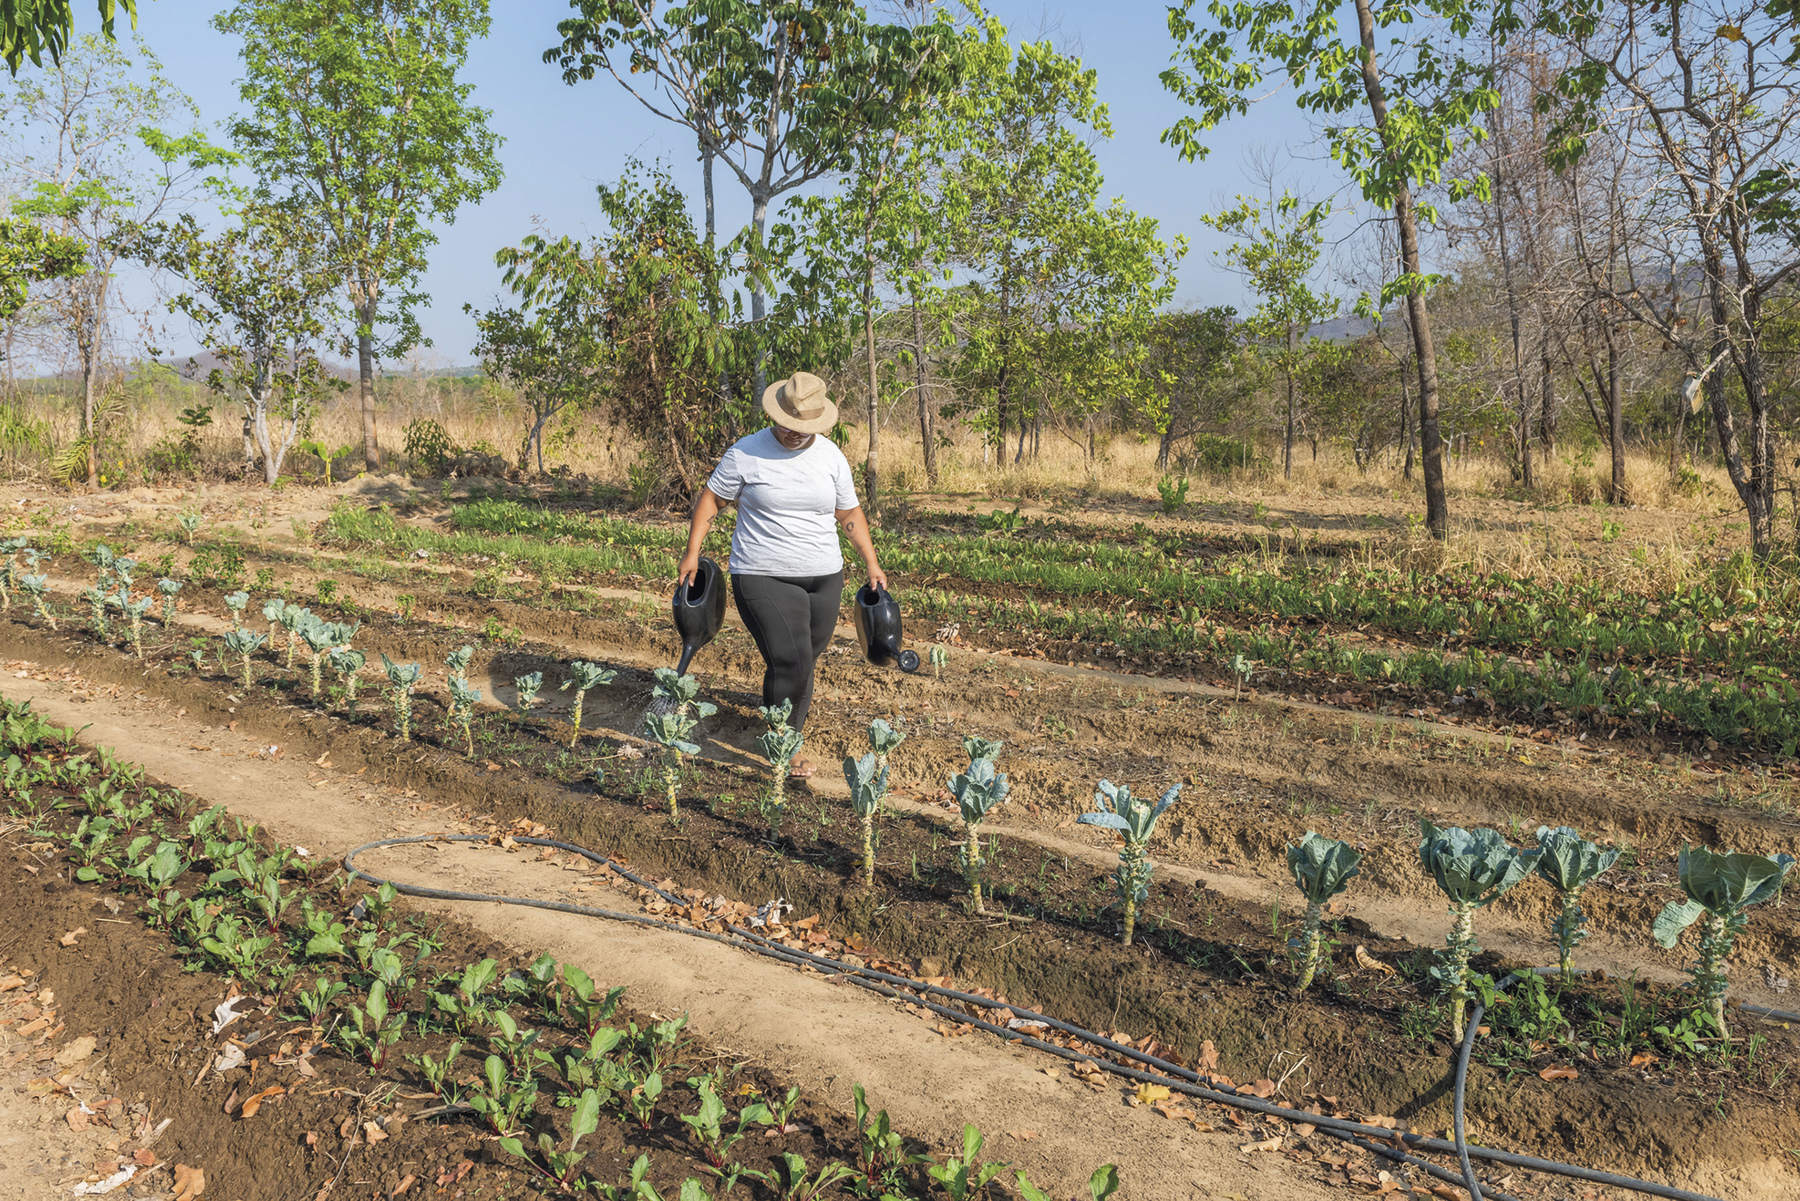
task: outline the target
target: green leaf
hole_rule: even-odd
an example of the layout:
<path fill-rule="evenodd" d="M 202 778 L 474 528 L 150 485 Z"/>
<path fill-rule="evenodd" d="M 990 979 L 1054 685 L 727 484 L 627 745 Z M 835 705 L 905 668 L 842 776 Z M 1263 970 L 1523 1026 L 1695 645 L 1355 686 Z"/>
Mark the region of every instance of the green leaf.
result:
<path fill-rule="evenodd" d="M 579 1097 L 573 1109 L 571 1120 L 571 1132 L 570 1149 L 583 1137 L 594 1133 L 598 1128 L 601 1101 L 598 1092 L 593 1089 L 587 1089 Z"/>
<path fill-rule="evenodd" d="M 1094 1201 L 1107 1201 L 1120 1187 L 1119 1177 L 1116 1165 L 1106 1164 L 1097 1169 L 1090 1178 L 1089 1183 L 1090 1195 Z"/>
<path fill-rule="evenodd" d="M 1322 904 L 1344 891 L 1352 878 L 1359 874 L 1362 857 L 1349 843 L 1325 837 L 1308 830 L 1298 845 L 1288 845 L 1286 855 L 1290 874 L 1309 903 Z"/>
<path fill-rule="evenodd" d="M 1679 902 L 1671 901 L 1661 910 L 1653 924 L 1653 936 L 1658 944 L 1668 950 L 1676 946 L 1684 930 L 1706 912 L 1705 906 L 1696 901 L 1689 900 Z"/>

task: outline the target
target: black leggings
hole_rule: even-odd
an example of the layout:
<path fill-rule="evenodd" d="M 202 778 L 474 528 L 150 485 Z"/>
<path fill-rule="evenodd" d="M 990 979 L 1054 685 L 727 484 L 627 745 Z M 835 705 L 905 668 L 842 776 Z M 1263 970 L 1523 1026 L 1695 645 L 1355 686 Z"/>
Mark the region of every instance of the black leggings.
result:
<path fill-rule="evenodd" d="M 844 576 L 841 569 L 829 575 L 809 577 L 780 577 L 744 574 L 731 576 L 737 609 L 766 663 L 761 699 L 766 707 L 791 699 L 794 708 L 788 722 L 795 730 L 803 729 L 810 708 L 816 659 L 829 647 L 839 613 Z"/>

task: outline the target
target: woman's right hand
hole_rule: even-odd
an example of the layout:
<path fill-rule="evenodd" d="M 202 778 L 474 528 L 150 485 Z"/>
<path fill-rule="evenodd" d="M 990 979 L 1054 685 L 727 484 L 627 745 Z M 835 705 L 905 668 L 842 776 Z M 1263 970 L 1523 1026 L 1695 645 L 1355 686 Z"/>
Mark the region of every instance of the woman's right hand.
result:
<path fill-rule="evenodd" d="M 678 565 L 678 587 L 688 586 L 697 575 L 699 570 L 700 553 L 697 549 L 684 554 Z"/>

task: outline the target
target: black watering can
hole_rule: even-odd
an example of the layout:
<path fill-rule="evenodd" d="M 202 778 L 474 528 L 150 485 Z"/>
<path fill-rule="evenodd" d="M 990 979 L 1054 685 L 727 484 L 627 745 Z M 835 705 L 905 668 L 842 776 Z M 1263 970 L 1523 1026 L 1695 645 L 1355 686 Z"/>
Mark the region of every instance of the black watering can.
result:
<path fill-rule="evenodd" d="M 921 664 L 916 651 L 902 649 L 902 621 L 898 604 L 885 588 L 875 589 L 866 584 L 857 591 L 854 599 L 855 623 L 859 642 L 867 660 L 879 667 L 896 662 L 903 672 L 915 672 Z"/>
<path fill-rule="evenodd" d="M 709 558 L 701 557 L 697 571 L 689 583 L 677 586 L 672 601 L 673 623 L 682 642 L 682 651 L 676 673 L 685 674 L 694 656 L 717 635 L 723 624 L 726 601 L 726 589 L 724 576 L 717 564 Z"/>

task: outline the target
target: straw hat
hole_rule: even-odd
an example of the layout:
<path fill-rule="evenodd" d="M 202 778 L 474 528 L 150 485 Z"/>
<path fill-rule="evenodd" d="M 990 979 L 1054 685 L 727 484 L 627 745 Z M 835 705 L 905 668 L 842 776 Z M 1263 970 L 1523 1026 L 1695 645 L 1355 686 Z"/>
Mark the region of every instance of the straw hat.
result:
<path fill-rule="evenodd" d="M 775 382 L 766 387 L 762 397 L 762 407 L 771 420 L 786 429 L 805 434 L 820 434 L 829 432 L 838 421 L 837 407 L 827 396 L 824 382 L 814 375 L 801 371 L 794 374 L 791 378 Z"/>

